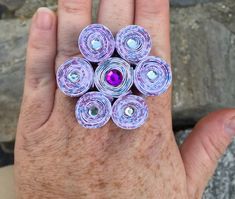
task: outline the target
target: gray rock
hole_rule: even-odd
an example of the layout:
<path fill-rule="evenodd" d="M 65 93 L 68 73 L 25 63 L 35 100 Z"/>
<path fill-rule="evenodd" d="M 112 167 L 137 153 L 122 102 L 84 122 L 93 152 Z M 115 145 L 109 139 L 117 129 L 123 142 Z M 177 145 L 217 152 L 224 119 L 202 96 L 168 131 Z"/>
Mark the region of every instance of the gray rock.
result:
<path fill-rule="evenodd" d="M 235 146 L 235 138 L 234 140 L 228 148 L 223 156 L 220 160 L 218 164 L 217 168 L 207 187 L 204 192 L 203 199 L 231 199 L 235 198 Z M 176 136 L 178 143 L 181 144 L 189 134 L 190 134 L 191 130 L 185 130 L 187 131 L 182 131 L 177 133 Z"/>
<path fill-rule="evenodd" d="M 188 6 L 193 6 L 197 4 L 202 3 L 214 2 L 223 1 L 221 0 L 171 0 L 170 2 L 172 6 L 179 6 L 183 7 Z"/>
<path fill-rule="evenodd" d="M 24 71 L 25 53 L 27 37 L 27 32 L 29 21 L 25 23 L 18 20 L 0 20 L 0 26 L 1 28 L 0 35 L 0 94 L 1 92 L 0 99 L 0 142 L 13 140 L 15 136 L 16 126 L 19 110 L 19 106 L 21 98 L 22 92 Z"/>
<path fill-rule="evenodd" d="M 5 6 L 10 10 L 15 10 L 22 6 L 24 4 L 25 0 L 0 0 L 0 4 Z"/>
<path fill-rule="evenodd" d="M 200 6 L 184 9 L 172 9 L 172 40 L 173 60 L 172 60 L 174 71 L 174 94 L 173 98 L 174 118 L 174 122 L 176 126 L 192 125 L 194 123 L 200 118 L 209 112 L 219 108 L 230 107 L 235 107 L 235 53 L 235 36 L 232 27 L 225 17 L 226 23 L 221 19 L 214 18 L 215 12 L 211 3 L 206 6 Z M 218 2 L 217 7 L 222 6 Z"/>
<path fill-rule="evenodd" d="M 57 0 L 25 0 L 25 2 L 23 6 L 15 12 L 15 15 L 18 17 L 30 18 L 36 11 L 39 7 L 47 7 L 53 10 L 56 10 L 57 6 Z"/>

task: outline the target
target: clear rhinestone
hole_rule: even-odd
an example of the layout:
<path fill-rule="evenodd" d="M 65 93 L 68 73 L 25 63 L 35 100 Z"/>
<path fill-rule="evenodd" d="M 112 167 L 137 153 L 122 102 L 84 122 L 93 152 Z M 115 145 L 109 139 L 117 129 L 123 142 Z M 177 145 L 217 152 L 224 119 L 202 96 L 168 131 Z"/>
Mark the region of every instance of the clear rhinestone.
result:
<path fill-rule="evenodd" d="M 78 81 L 79 79 L 80 78 L 78 73 L 76 72 L 72 72 L 68 74 L 68 79 L 72 82 L 74 83 Z"/>
<path fill-rule="evenodd" d="M 150 70 L 152 71 L 150 71 L 147 73 L 147 77 L 151 80 L 155 80 L 158 76 L 158 74 L 154 71 Z"/>
<path fill-rule="evenodd" d="M 133 39 L 129 39 L 127 42 L 128 47 L 132 49 L 137 49 L 138 47 L 139 46 L 137 41 Z"/>
<path fill-rule="evenodd" d="M 102 48 L 102 43 L 98 40 L 92 40 L 91 43 L 92 47 L 94 50 L 98 50 Z"/>
<path fill-rule="evenodd" d="M 134 113 L 134 109 L 131 107 L 127 107 L 124 112 L 125 112 L 125 115 L 131 117 Z"/>
<path fill-rule="evenodd" d="M 93 116 L 97 116 L 99 111 L 97 107 L 94 106 L 90 108 L 89 111 L 89 115 L 95 117 Z"/>

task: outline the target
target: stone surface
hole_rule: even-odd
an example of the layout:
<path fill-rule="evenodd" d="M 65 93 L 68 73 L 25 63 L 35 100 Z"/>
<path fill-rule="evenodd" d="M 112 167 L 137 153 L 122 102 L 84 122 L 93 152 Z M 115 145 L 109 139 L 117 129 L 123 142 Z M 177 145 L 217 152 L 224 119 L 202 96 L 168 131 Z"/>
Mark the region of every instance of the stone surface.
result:
<path fill-rule="evenodd" d="M 1 29 L 0 34 L 0 93 L 0 141 L 9 141 L 15 138 L 16 125 L 18 116 L 20 102 L 22 93 L 23 81 L 24 68 L 25 56 L 26 43 L 27 39 L 27 31 L 29 22 L 26 23 L 19 20 L 0 20 L 0 25 Z"/>
<path fill-rule="evenodd" d="M 224 0 L 172 0 L 170 1 L 172 6 L 183 6 L 181 7 L 189 6 L 193 6 L 197 4 L 202 3 L 215 2 L 222 1 Z"/>
<path fill-rule="evenodd" d="M 0 0 L 0 4 L 5 6 L 10 10 L 15 10 L 19 8 L 24 4 L 25 0 Z"/>
<path fill-rule="evenodd" d="M 218 164 L 217 168 L 204 193 L 203 198 L 204 199 L 231 199 L 235 198 L 235 160 L 235 138 L 234 140 L 228 148 L 223 156 L 220 160 Z M 187 130 L 185 131 L 181 131 L 176 134 L 176 139 L 177 137 L 178 144 L 181 144 L 189 134 L 190 134 L 191 130 Z"/>
<path fill-rule="evenodd" d="M 57 0 L 25 0 L 25 2 L 23 6 L 15 12 L 15 16 L 20 17 L 28 18 L 32 16 L 36 11 L 39 7 L 47 7 L 53 10 L 56 10 L 57 7 L 56 2 L 57 4 Z"/>
<path fill-rule="evenodd" d="M 235 1 L 224 1 L 224 3 L 210 4 L 181 9 L 177 8 L 172 10 L 171 22 L 172 26 L 172 42 L 174 77 L 174 94 L 173 98 L 174 104 L 174 121 L 176 126 L 180 126 L 191 125 L 196 122 L 199 118 L 211 111 L 225 107 L 235 107 L 235 39 Z"/>

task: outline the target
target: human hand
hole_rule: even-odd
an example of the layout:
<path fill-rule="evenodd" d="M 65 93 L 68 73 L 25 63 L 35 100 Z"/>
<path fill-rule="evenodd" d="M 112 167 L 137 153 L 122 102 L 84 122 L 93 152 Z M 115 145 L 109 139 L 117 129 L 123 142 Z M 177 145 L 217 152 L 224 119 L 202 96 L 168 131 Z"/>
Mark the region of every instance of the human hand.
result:
<path fill-rule="evenodd" d="M 52 12 L 45 8 L 39 9 L 33 18 L 28 46 L 24 94 L 18 126 L 15 153 L 15 167 L 16 185 L 18 198 L 27 199 L 37 198 L 50 199 L 54 198 L 63 199 L 86 198 L 114 198 L 129 199 L 134 198 L 189 199 L 200 198 L 206 185 L 216 166 L 217 161 L 235 134 L 235 110 L 228 109 L 212 113 L 200 121 L 186 141 L 179 149 L 175 142 L 171 120 L 171 88 L 163 96 L 146 99 L 150 110 L 149 118 L 145 125 L 135 131 L 128 131 L 117 128 L 111 121 L 102 129 L 88 130 L 79 126 L 74 115 L 74 110 L 76 99 L 72 99 L 65 96 L 56 88 L 55 73 L 56 68 L 70 57 L 79 55 L 77 47 L 77 40 L 79 32 L 91 22 L 91 0 L 59 0 L 58 17 Z M 151 35 L 153 42 L 152 54 L 162 57 L 170 63 L 169 14 L 169 2 L 165 0 L 150 0 L 146 1 L 140 0 L 101 0 L 98 22 L 107 26 L 115 33 L 126 25 L 135 24 L 143 26 Z"/>

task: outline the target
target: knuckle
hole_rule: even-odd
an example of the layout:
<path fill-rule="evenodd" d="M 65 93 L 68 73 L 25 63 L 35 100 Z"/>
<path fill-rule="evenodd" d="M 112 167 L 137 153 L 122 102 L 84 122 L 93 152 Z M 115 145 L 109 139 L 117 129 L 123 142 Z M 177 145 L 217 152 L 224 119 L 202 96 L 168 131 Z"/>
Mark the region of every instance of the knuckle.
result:
<path fill-rule="evenodd" d="M 31 38 L 29 42 L 28 49 L 33 50 L 39 51 L 44 53 L 42 54 L 45 54 L 51 51 L 51 46 L 50 46 L 48 41 L 46 40 L 45 40 L 38 38 Z"/>
<path fill-rule="evenodd" d="M 205 137 L 207 138 L 202 139 L 201 143 L 207 157 L 212 164 L 214 164 L 220 157 L 223 154 L 224 150 L 224 143 L 221 141 L 223 140 L 213 139 L 213 137 L 209 135 L 209 136 Z"/>
<path fill-rule="evenodd" d="M 65 12 L 73 14 L 79 14 L 83 13 L 85 14 L 89 8 L 89 0 L 62 0 L 61 5 L 62 8 Z"/>

